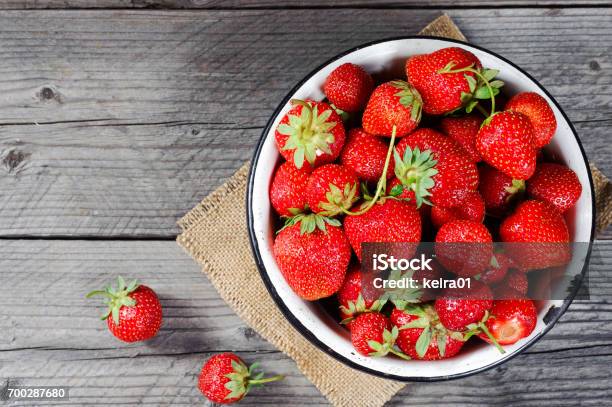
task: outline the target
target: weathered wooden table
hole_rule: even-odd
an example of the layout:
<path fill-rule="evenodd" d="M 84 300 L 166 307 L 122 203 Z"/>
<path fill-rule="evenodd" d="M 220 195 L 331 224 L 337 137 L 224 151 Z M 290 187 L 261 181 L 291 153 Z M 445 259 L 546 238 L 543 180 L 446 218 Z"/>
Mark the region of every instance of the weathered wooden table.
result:
<path fill-rule="evenodd" d="M 285 382 L 259 390 L 244 401 L 245 405 L 325 405 L 326 401 L 289 360 L 242 323 L 222 301 L 195 264 L 174 242 L 178 229 L 174 222 L 247 161 L 270 113 L 289 88 L 314 67 L 342 50 L 374 39 L 415 33 L 438 14 L 448 12 L 471 41 L 499 53 L 531 72 L 558 100 L 575 124 L 591 161 L 610 177 L 612 171 L 612 8 L 603 1 L 538 1 L 536 6 L 525 0 L 483 1 L 456 0 L 416 1 L 321 1 L 57 0 L 53 1 L 9 0 L 0 2 L 0 8 L 0 77 L 0 385 L 72 385 L 70 405 L 191 405 L 205 402 L 195 386 L 196 375 L 208 354 L 226 350 L 238 351 L 250 361 L 261 359 L 268 370 L 287 375 Z M 592 300 L 575 302 L 553 330 L 527 352 L 496 369 L 469 378 L 443 383 L 410 385 L 391 401 L 393 405 L 469 404 L 474 405 L 601 405 L 612 402 L 612 324 L 610 298 L 612 283 L 605 279 L 612 256 L 611 230 L 600 236 Z M 124 345 L 113 339 L 97 318 L 100 304 L 84 299 L 84 294 L 119 274 L 140 279 L 157 288 L 165 307 L 165 324 L 158 337 L 147 344 Z"/>

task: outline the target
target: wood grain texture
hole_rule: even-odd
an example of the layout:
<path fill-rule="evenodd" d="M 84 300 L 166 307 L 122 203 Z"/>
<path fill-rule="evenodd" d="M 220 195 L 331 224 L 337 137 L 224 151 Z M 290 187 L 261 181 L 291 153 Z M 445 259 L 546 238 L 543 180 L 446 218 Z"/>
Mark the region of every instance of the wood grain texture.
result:
<path fill-rule="evenodd" d="M 257 396 L 245 400 L 246 405 L 325 405 L 325 400 L 297 370 L 293 362 L 281 354 L 244 324 L 223 302 L 192 260 L 173 242 L 130 241 L 126 242 L 22 240 L 5 242 L 0 247 L 0 305 L 3 310 L 0 317 L 0 390 L 7 382 L 24 385 L 72 385 L 70 405 L 133 404 L 154 405 L 188 405 L 203 402 L 195 387 L 195 380 L 205 358 L 211 353 L 229 350 L 240 352 L 247 361 L 261 360 L 268 371 L 288 375 L 284 382 L 257 391 Z M 574 303 L 551 332 L 524 354 L 498 368 L 476 376 L 451 382 L 411 385 L 394 398 L 391 405 L 449 405 L 453 403 L 476 405 L 523 405 L 536 406 L 546 399 L 553 405 L 575 405 L 579 402 L 596 405 L 612 396 L 609 381 L 612 358 L 612 307 L 608 300 L 612 294 L 609 265 L 612 260 L 612 242 L 600 242 L 591 270 L 591 299 Z M 157 290 L 164 309 L 164 325 L 156 339 L 141 344 L 123 344 L 113 339 L 97 316 L 102 310 L 99 300 L 85 300 L 84 294 L 103 285 L 118 274 L 139 279 Z"/>
<path fill-rule="evenodd" d="M 404 8 L 479 7 L 494 7 L 523 6 L 536 7 L 606 5 L 610 3 L 605 0 L 495 0 L 430 0 L 426 1 L 412 0 L 311 0 L 284 1 L 264 0 L 5 0 L 0 3 L 0 9 L 68 9 L 72 8 L 87 9 L 122 8 L 197 9 L 221 9 L 280 8 Z"/>
<path fill-rule="evenodd" d="M 291 87 L 312 69 L 343 50 L 376 39 L 416 32 L 440 12 L 435 10 L 340 10 L 327 10 L 323 20 L 319 10 L 211 11 L 5 11 L 0 13 L 0 50 L 4 58 L 0 70 L 0 197 L 0 236 L 120 236 L 170 238 L 179 232 L 174 222 L 250 158 L 256 142 L 273 109 Z M 475 43 L 502 54 L 530 72 L 557 98 L 576 126 L 591 160 L 609 177 L 612 173 L 610 133 L 612 105 L 612 8 L 590 9 L 557 9 L 453 10 L 452 16 L 462 30 Z"/>

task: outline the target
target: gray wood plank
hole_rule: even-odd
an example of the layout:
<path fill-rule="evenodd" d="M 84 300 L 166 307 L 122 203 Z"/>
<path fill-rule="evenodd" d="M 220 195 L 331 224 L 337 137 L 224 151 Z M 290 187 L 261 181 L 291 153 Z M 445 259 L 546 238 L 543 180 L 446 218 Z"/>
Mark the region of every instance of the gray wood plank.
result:
<path fill-rule="evenodd" d="M 155 405 L 188 405 L 203 401 L 195 386 L 195 379 L 203 361 L 209 354 L 228 350 L 237 351 L 248 361 L 261 360 L 269 372 L 281 373 L 288 376 L 284 382 L 255 392 L 244 403 L 248 405 L 325 405 L 325 400 L 297 370 L 295 364 L 243 324 L 223 302 L 192 260 L 173 242 L 139 241 L 101 241 L 24 240 L 3 242 L 0 246 L 0 304 L 3 310 L 0 320 L 0 388 L 8 381 L 25 385 L 73 385 L 72 398 L 66 405 L 134 404 Z M 609 385 L 610 366 L 612 362 L 612 306 L 608 300 L 612 292 L 609 266 L 612 260 L 612 242 L 604 241 L 599 244 L 599 253 L 591 269 L 592 299 L 575 302 L 552 330 L 524 354 L 496 369 L 468 378 L 445 383 L 415 384 L 402 391 L 390 404 L 429 406 L 459 404 L 482 405 L 541 405 L 543 400 L 550 400 L 551 405 L 600 405 L 612 395 Z M 156 289 L 164 306 L 165 321 L 158 337 L 145 343 L 127 345 L 114 340 L 97 317 L 101 309 L 97 301 L 84 299 L 84 294 L 119 274 L 136 278 Z"/>
<path fill-rule="evenodd" d="M 5 0 L 0 3 L 0 9 L 63 9 L 76 8 L 91 9 L 118 8 L 152 8 L 185 9 L 234 9 L 267 8 L 333 8 L 344 7 L 367 8 L 446 7 L 501 7 L 514 6 L 541 7 L 586 5 L 605 5 L 610 4 L 605 0 L 465 0 L 429 0 L 425 2 L 416 0 L 313 0 L 282 1 L 266 0 L 99 0 L 93 1 L 89 0 Z"/>
<path fill-rule="evenodd" d="M 325 60 L 346 49 L 368 41 L 403 34 L 414 34 L 440 12 L 433 10 L 327 10 L 323 20 L 319 10 L 189 11 L 122 10 L 118 11 L 7 11 L 0 13 L 0 50 L 2 54 L 0 94 L 0 231 L 1 236 L 41 235 L 170 237 L 179 232 L 174 222 L 249 159 L 262 129 L 276 105 L 295 83 Z M 573 9 L 454 10 L 452 16 L 471 41 L 491 49 L 518 63 L 542 82 L 559 101 L 576 125 L 591 160 L 605 173 L 611 176 L 612 84 L 612 9 Z"/>

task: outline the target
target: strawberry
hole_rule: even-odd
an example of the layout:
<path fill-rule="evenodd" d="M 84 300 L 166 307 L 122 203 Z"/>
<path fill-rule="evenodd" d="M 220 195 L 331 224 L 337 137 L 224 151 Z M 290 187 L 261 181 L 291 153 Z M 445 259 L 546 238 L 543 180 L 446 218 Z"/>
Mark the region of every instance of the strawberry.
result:
<path fill-rule="evenodd" d="M 286 281 L 298 296 L 306 300 L 312 301 L 330 296 L 339 290 L 343 282 L 351 256 L 350 245 L 338 221 L 315 214 L 305 215 L 301 214 L 289 220 L 287 224 L 277 235 L 272 248 L 278 265 Z"/>
<path fill-rule="evenodd" d="M 571 257 L 568 245 L 569 239 L 569 233 L 567 225 L 563 217 L 554 206 L 544 202 L 535 200 L 529 200 L 521 203 L 514 212 L 503 221 L 500 227 L 500 236 L 505 245 L 507 253 L 519 267 L 525 270 L 538 269 L 562 265 L 567 263 Z"/>
<path fill-rule="evenodd" d="M 449 208 L 437 205 L 431 208 L 431 220 L 434 227 L 439 228 L 446 223 L 456 220 L 468 220 L 481 223 L 483 222 L 485 213 L 485 205 L 481 196 L 476 192 L 470 192 L 465 197 L 460 204 Z"/>
<path fill-rule="evenodd" d="M 109 286 L 104 290 L 93 291 L 88 294 L 87 298 L 98 295 L 103 295 L 108 306 L 107 312 L 101 318 L 107 321 L 108 328 L 115 337 L 125 342 L 134 342 L 147 340 L 155 336 L 161 326 L 162 320 L 162 308 L 156 293 L 150 288 L 144 285 L 139 285 L 135 279 L 127 285 L 123 278 L 119 275 L 117 289 Z"/>
<path fill-rule="evenodd" d="M 410 57 L 406 62 L 406 74 L 409 82 L 421 95 L 423 102 L 423 111 L 429 114 L 438 115 L 448 113 L 465 106 L 469 113 L 475 106 L 478 99 L 487 99 L 491 96 L 488 87 L 484 85 L 496 76 L 499 71 L 491 70 L 483 70 L 480 62 L 476 56 L 470 52 L 458 47 L 451 47 L 441 49 L 432 53 Z M 500 81 L 494 81 L 489 83 L 493 92 L 493 96 L 500 92 L 498 88 L 504 84 Z"/>
<path fill-rule="evenodd" d="M 471 287 L 462 289 L 448 289 L 435 301 L 434 306 L 440 321 L 444 327 L 451 330 L 460 331 L 468 329 L 470 324 L 477 324 L 485 318 L 488 310 L 493 306 L 493 294 L 488 286 L 475 279 L 471 279 Z"/>
<path fill-rule="evenodd" d="M 517 299 L 525 299 L 526 297 L 525 295 L 508 286 L 504 284 L 498 284 L 493 287 L 494 295 L 495 300 Z"/>
<path fill-rule="evenodd" d="M 311 210 L 316 213 L 326 216 L 335 216 L 350 208 L 359 198 L 359 182 L 354 172 L 347 167 L 336 164 L 327 164 L 315 169 L 308 179 L 306 190 L 306 200 Z"/>
<path fill-rule="evenodd" d="M 582 192 L 582 186 L 575 172 L 563 165 L 552 163 L 543 163 L 537 166 L 534 176 L 527 181 L 527 193 L 532 197 L 539 200 L 547 202 L 553 205 L 562 213 L 568 210 L 574 206 L 578 200 Z"/>
<path fill-rule="evenodd" d="M 502 286 L 506 286 L 522 295 L 526 295 L 528 291 L 528 281 L 526 273 L 520 271 L 514 270 L 508 273 L 505 277 L 503 281 L 500 285 Z"/>
<path fill-rule="evenodd" d="M 326 103 L 309 100 L 305 101 L 295 99 L 291 101 L 293 106 L 281 120 L 276 130 L 275 135 L 276 144 L 281 154 L 287 161 L 292 161 L 297 168 L 309 168 L 332 162 L 338 157 L 345 141 L 345 130 L 340 116 Z"/>
<path fill-rule="evenodd" d="M 395 349 L 394 345 L 399 333 L 398 328 L 392 326 L 388 318 L 378 312 L 368 312 L 359 315 L 353 320 L 351 328 L 351 341 L 355 349 L 362 355 L 367 356 L 381 357 L 391 353 L 405 359 L 409 359 L 406 355 Z"/>
<path fill-rule="evenodd" d="M 490 284 L 497 283 L 503 280 L 507 273 L 509 268 L 513 266 L 513 262 L 509 257 L 502 253 L 495 253 L 492 257 L 489 265 L 486 270 L 482 273 L 480 277 L 480 281 L 486 284 Z"/>
<path fill-rule="evenodd" d="M 348 139 L 341 153 L 340 158 L 342 165 L 351 168 L 357 175 L 360 179 L 371 182 L 376 182 L 382 175 L 386 158 L 388 147 L 386 143 L 378 137 L 372 135 L 359 128 L 349 130 Z M 387 178 L 392 178 L 394 165 L 392 157 L 387 174 Z"/>
<path fill-rule="evenodd" d="M 467 156 L 474 162 L 478 162 L 482 160 L 481 156 L 475 146 L 477 134 L 483 121 L 481 116 L 473 114 L 461 117 L 445 117 L 440 122 L 440 127 L 442 132 L 457 142 L 465 151 Z"/>
<path fill-rule="evenodd" d="M 360 269 L 360 265 L 356 262 L 348 271 L 342 286 L 336 295 L 340 306 L 340 314 L 343 322 L 350 329 L 354 319 L 358 314 L 370 311 L 379 311 L 383 304 L 381 301 L 378 301 L 378 293 L 373 285 L 366 284 L 362 284 L 362 277 Z"/>
<path fill-rule="evenodd" d="M 448 330 L 440 322 L 437 314 L 433 306 L 429 304 L 421 305 L 413 305 L 409 306 L 404 309 L 394 308 L 390 317 L 392 324 L 399 329 L 399 334 L 396 341 L 397 345 L 402 351 L 413 359 L 432 360 L 437 360 L 449 358 L 455 356 L 461 349 L 465 342 L 462 333 Z"/>
<path fill-rule="evenodd" d="M 476 191 L 478 184 L 478 172 L 475 164 L 469 160 L 460 146 L 451 139 L 431 129 L 421 128 L 401 140 L 397 145 L 394 151 L 395 165 L 395 174 L 405 188 L 414 191 L 417 207 L 429 202 L 428 196 L 434 205 L 450 207 L 460 203 L 468 193 Z"/>
<path fill-rule="evenodd" d="M 214 403 L 229 404 L 239 401 L 244 398 L 253 386 L 260 386 L 266 383 L 280 380 L 284 377 L 279 375 L 268 378 L 263 378 L 263 372 L 255 372 L 259 364 L 255 363 L 248 368 L 243 360 L 233 353 L 227 352 L 214 355 L 207 360 L 204 364 L 198 379 L 198 387 L 204 396 Z"/>
<path fill-rule="evenodd" d="M 444 224 L 437 232 L 435 240 L 435 251 L 438 261 L 448 270 L 460 276 L 469 277 L 476 276 L 485 270 L 489 264 L 493 253 L 492 237 L 487 228 L 482 224 L 477 222 L 466 220 L 456 220 Z"/>
<path fill-rule="evenodd" d="M 521 180 L 514 180 L 509 176 L 502 172 L 488 165 L 484 164 L 479 169 L 480 184 L 479 185 L 479 191 L 484 201 L 486 212 L 490 215 L 496 217 L 503 217 L 510 209 L 513 203 L 522 197 L 525 190 L 525 181 Z"/>
<path fill-rule="evenodd" d="M 506 110 L 495 114 L 485 120 L 476 137 L 476 146 L 484 161 L 503 172 L 514 179 L 523 180 L 530 178 L 535 170 L 537 149 L 534 143 L 533 127 L 527 117 L 521 113 Z"/>
<path fill-rule="evenodd" d="M 419 242 L 421 237 L 421 219 L 414 206 L 406 202 L 389 198 L 380 200 L 373 205 L 368 211 L 359 215 L 347 216 L 344 221 L 344 229 L 349 241 L 358 258 L 361 260 L 361 244 L 365 242 Z"/>
<path fill-rule="evenodd" d="M 521 113 L 528 117 L 534 129 L 534 143 L 537 148 L 543 147 L 549 143 L 554 135 L 557 125 L 556 119 L 553 111 L 550 106 L 543 97 L 536 93 L 532 92 L 523 92 L 513 96 L 506 104 L 505 109 Z"/>
<path fill-rule="evenodd" d="M 362 118 L 362 125 L 364 130 L 370 134 L 382 136 L 392 136 L 394 126 L 396 129 L 396 137 L 402 137 L 408 134 L 418 126 L 421 118 L 421 99 L 419 93 L 411 86 L 407 82 L 401 81 L 394 81 L 380 84 L 372 94 L 368 102 Z"/>
<path fill-rule="evenodd" d="M 326 79 L 323 89 L 325 94 L 331 103 L 341 110 L 348 112 L 354 112 L 359 111 L 365 106 L 374 87 L 374 82 L 371 76 L 360 66 L 350 63 L 345 63 L 333 70 Z"/>
<path fill-rule="evenodd" d="M 309 173 L 303 169 L 297 169 L 292 162 L 287 161 L 278 167 L 274 175 L 270 189 L 270 200 L 273 207 L 280 216 L 292 216 L 304 210 L 306 203 L 306 189 Z"/>
<path fill-rule="evenodd" d="M 519 340 L 529 336 L 533 331 L 537 322 L 537 311 L 533 301 L 526 299 L 510 299 L 506 300 L 495 300 L 490 311 L 490 316 L 485 323 L 485 325 L 490 333 L 500 345 L 510 345 L 515 343 Z M 491 339 L 484 333 L 480 333 L 478 336 L 491 344 Z"/>

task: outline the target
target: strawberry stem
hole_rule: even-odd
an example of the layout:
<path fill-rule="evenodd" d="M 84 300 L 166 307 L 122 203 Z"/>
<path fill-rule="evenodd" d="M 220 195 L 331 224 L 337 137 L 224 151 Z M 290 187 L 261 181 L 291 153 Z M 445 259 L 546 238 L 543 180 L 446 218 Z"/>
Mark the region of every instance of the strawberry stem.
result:
<path fill-rule="evenodd" d="M 260 379 L 248 380 L 248 384 L 255 385 L 262 384 L 271 382 L 283 380 L 285 376 L 281 375 L 277 375 L 272 377 Z"/>
<path fill-rule="evenodd" d="M 389 349 L 389 352 L 405 360 L 412 360 L 410 356 L 407 355 L 402 352 L 395 350 L 393 347 Z"/>
<path fill-rule="evenodd" d="M 387 174 L 393 149 L 396 136 L 396 126 L 394 125 L 392 129 L 392 132 L 390 141 L 382 174 L 378 182 L 376 192 L 374 196 L 368 203 L 365 207 L 355 213 L 342 207 L 342 210 L 346 215 L 355 216 L 361 215 L 367 212 L 377 202 L 380 197 L 381 193 L 386 190 Z"/>
<path fill-rule="evenodd" d="M 479 325 L 480 328 L 491 341 L 496 348 L 498 349 L 501 354 L 505 354 L 505 351 L 497 341 L 493 335 L 491 333 L 483 322 L 480 322 Z"/>

